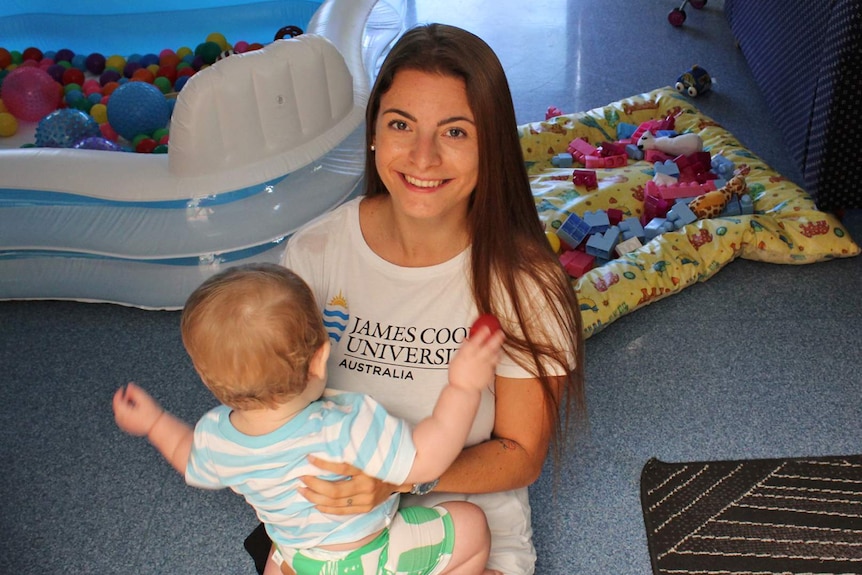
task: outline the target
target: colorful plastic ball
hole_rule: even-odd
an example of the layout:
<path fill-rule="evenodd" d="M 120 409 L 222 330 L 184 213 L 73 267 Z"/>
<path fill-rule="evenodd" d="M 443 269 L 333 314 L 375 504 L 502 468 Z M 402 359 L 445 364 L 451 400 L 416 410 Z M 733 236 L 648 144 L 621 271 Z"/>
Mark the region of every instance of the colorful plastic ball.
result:
<path fill-rule="evenodd" d="M 152 72 L 146 68 L 139 68 L 131 75 L 130 79 L 133 81 L 139 81 L 143 82 L 152 83 L 155 78 Z"/>
<path fill-rule="evenodd" d="M 159 61 L 159 57 L 153 53 L 143 54 L 140 59 L 140 63 L 142 67 L 148 67 L 154 64 L 158 65 Z"/>
<path fill-rule="evenodd" d="M 22 57 L 24 61 L 28 60 L 41 61 L 43 57 L 43 52 L 39 48 L 35 47 L 27 47 L 22 53 Z"/>
<path fill-rule="evenodd" d="M 85 59 L 85 67 L 87 71 L 94 75 L 99 75 L 103 73 L 106 67 L 106 60 L 105 56 L 99 53 L 92 53 Z"/>
<path fill-rule="evenodd" d="M 5 112 L 0 112 L 0 137 L 9 137 L 15 135 L 18 129 L 18 123 L 16 118 L 11 113 Z"/>
<path fill-rule="evenodd" d="M 4 69 L 12 64 L 12 57 L 10 52 L 5 48 L 0 48 L 0 69 Z"/>
<path fill-rule="evenodd" d="M 152 151 L 153 154 L 164 154 L 168 153 L 169 149 L 167 144 L 161 143 L 160 143 L 154 147 Z"/>
<path fill-rule="evenodd" d="M 84 93 L 79 89 L 74 89 L 66 91 L 64 99 L 67 105 L 72 106 L 77 102 L 84 99 Z"/>
<path fill-rule="evenodd" d="M 172 85 L 169 79 L 163 76 L 159 76 L 153 80 L 153 84 L 164 94 L 170 93 L 173 89 Z"/>
<path fill-rule="evenodd" d="M 222 51 L 230 48 L 231 47 L 226 38 L 222 33 L 216 32 L 209 33 L 205 39 L 208 42 L 213 42 L 219 45 Z"/>
<path fill-rule="evenodd" d="M 164 77 L 172 84 L 174 83 L 177 77 L 177 71 L 175 66 L 171 65 L 161 65 L 156 74 L 157 77 Z"/>
<path fill-rule="evenodd" d="M 235 43 L 234 47 L 234 51 L 239 54 L 243 53 L 247 51 L 249 46 L 249 43 L 245 41 L 239 41 Z"/>
<path fill-rule="evenodd" d="M 228 49 L 223 51 L 218 55 L 217 60 L 221 60 L 235 54 L 234 50 L 232 49 Z"/>
<path fill-rule="evenodd" d="M 221 47 L 218 43 L 211 41 L 206 41 L 197 46 L 194 52 L 195 56 L 202 58 L 203 63 L 210 64 L 214 63 L 223 49 Z"/>
<path fill-rule="evenodd" d="M 177 56 L 181 59 L 190 54 L 193 54 L 193 50 L 189 47 L 188 46 L 179 47 L 176 51 Z"/>
<path fill-rule="evenodd" d="M 56 52 L 56 54 L 54 58 L 56 62 L 62 61 L 66 61 L 71 62 L 75 55 L 73 51 L 69 49 L 61 49 Z"/>
<path fill-rule="evenodd" d="M 64 71 L 62 79 L 62 83 L 65 85 L 72 84 L 76 84 L 80 85 L 84 82 L 85 78 L 84 74 L 81 70 L 72 67 Z"/>
<path fill-rule="evenodd" d="M 105 151 L 115 151 L 124 152 L 127 150 L 120 145 L 102 136 L 89 136 L 75 143 L 72 147 L 76 149 L 83 149 Z"/>
<path fill-rule="evenodd" d="M 107 83 L 102 86 L 102 92 L 103 96 L 109 96 L 121 85 L 116 81 L 112 81 Z"/>
<path fill-rule="evenodd" d="M 52 112 L 39 122 L 35 135 L 36 145 L 40 147 L 69 148 L 79 141 L 87 137 L 101 135 L 99 127 L 95 120 L 83 111 L 74 109 L 63 109 Z"/>
<path fill-rule="evenodd" d="M 116 131 L 127 140 L 132 140 L 137 134 L 150 134 L 157 129 L 166 126 L 170 119 L 170 107 L 161 91 L 153 85 L 143 82 L 129 82 L 118 87 L 111 95 L 107 108 L 109 122 Z"/>
<path fill-rule="evenodd" d="M 123 70 L 126 64 L 126 60 L 123 56 L 119 55 L 111 55 L 106 60 L 106 68 L 110 68 L 115 70 L 119 72 Z"/>
<path fill-rule="evenodd" d="M 14 69 L 4 79 L 0 91 L 0 96 L 11 113 L 20 120 L 36 122 L 59 107 L 61 99 L 61 88 L 53 78 L 46 72 L 38 68 L 27 67 Z"/>
<path fill-rule="evenodd" d="M 139 153 L 152 153 L 156 146 L 158 145 L 156 141 L 151 138 L 144 138 L 137 142 L 135 147 L 135 151 Z"/>
<path fill-rule="evenodd" d="M 121 78 L 121 73 L 114 69 L 106 69 L 99 77 L 99 82 L 103 87 L 109 83 L 116 82 Z"/>
<path fill-rule="evenodd" d="M 71 65 L 76 68 L 83 71 L 86 70 L 86 57 L 82 54 L 76 54 L 71 60 Z"/>
<path fill-rule="evenodd" d="M 174 68 L 180 63 L 181 59 L 175 52 L 169 51 L 168 53 L 164 53 L 160 56 L 159 63 L 160 67 L 170 66 Z"/>
<path fill-rule="evenodd" d="M 81 91 L 82 93 L 82 86 L 76 83 L 69 83 L 62 87 L 64 94 L 68 94 L 70 92 L 77 91 Z"/>
<path fill-rule="evenodd" d="M 174 83 L 173 89 L 177 92 L 181 91 L 186 84 L 190 77 L 190 76 L 185 75 L 183 76 L 179 76 Z"/>
<path fill-rule="evenodd" d="M 63 75 L 67 69 L 59 63 L 55 63 L 47 68 L 45 71 L 58 83 L 62 83 Z"/>
<path fill-rule="evenodd" d="M 81 86 L 82 90 L 86 96 L 95 93 L 101 93 L 102 86 L 97 79 L 91 78 L 87 78 Z"/>
<path fill-rule="evenodd" d="M 127 78 L 132 78 L 133 74 L 142 67 L 139 61 L 133 61 L 129 60 L 126 64 L 123 69 L 123 76 Z"/>
<path fill-rule="evenodd" d="M 93 118 L 100 126 L 108 121 L 107 118 L 107 106 L 102 103 L 94 103 L 90 110 L 90 114 Z"/>
<path fill-rule="evenodd" d="M 105 123 L 100 124 L 99 128 L 102 136 L 109 140 L 113 141 L 117 141 L 119 138 L 119 136 L 109 123 L 105 121 Z"/>

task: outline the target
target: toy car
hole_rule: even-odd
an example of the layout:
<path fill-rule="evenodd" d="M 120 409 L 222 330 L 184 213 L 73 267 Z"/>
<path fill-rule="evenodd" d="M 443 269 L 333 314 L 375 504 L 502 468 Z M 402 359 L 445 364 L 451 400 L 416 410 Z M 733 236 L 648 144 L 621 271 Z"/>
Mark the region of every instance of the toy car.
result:
<path fill-rule="evenodd" d="M 679 76 L 675 84 L 675 89 L 679 92 L 694 97 L 707 92 L 711 89 L 712 81 L 711 77 L 707 71 L 698 65 L 694 65 L 691 69 Z"/>

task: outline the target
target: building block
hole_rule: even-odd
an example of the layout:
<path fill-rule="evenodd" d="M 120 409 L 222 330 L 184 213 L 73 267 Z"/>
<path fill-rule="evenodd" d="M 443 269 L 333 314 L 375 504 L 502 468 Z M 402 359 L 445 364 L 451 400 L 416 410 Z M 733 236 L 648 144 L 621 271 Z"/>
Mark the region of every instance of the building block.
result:
<path fill-rule="evenodd" d="M 718 177 L 728 180 L 733 177 L 735 168 L 734 162 L 720 154 L 716 154 L 711 159 L 711 169 Z"/>
<path fill-rule="evenodd" d="M 631 139 L 636 130 L 637 130 L 638 126 L 624 122 L 620 122 L 617 126 L 617 138 L 620 140 Z"/>
<path fill-rule="evenodd" d="M 599 155 L 603 157 L 626 155 L 625 149 L 625 145 L 613 142 L 603 142 L 598 148 Z"/>
<path fill-rule="evenodd" d="M 575 161 L 584 164 L 587 155 L 597 155 L 597 148 L 588 142 L 583 138 L 574 138 L 568 145 L 567 150 L 573 157 Z"/>
<path fill-rule="evenodd" d="M 626 254 L 636 250 L 642 246 L 641 240 L 636 237 L 631 237 L 631 238 L 624 240 L 617 244 L 615 248 L 615 252 L 618 256 L 622 256 Z"/>
<path fill-rule="evenodd" d="M 644 150 L 644 159 L 651 163 L 659 162 L 663 162 L 669 159 L 673 159 L 673 157 L 660 151 L 656 149 L 650 149 L 648 150 Z"/>
<path fill-rule="evenodd" d="M 642 242 L 645 238 L 645 234 L 643 226 L 638 218 L 630 217 L 632 218 L 627 218 L 619 222 L 618 226 L 621 232 L 624 241 L 632 238 L 636 238 Z"/>
<path fill-rule="evenodd" d="M 745 215 L 752 215 L 754 212 L 753 204 L 753 200 L 750 195 L 746 193 L 739 197 L 741 213 Z"/>
<path fill-rule="evenodd" d="M 560 168 L 571 168 L 574 163 L 574 158 L 570 153 L 566 152 L 567 153 L 560 153 L 554 156 L 551 160 L 552 166 Z"/>
<path fill-rule="evenodd" d="M 586 167 L 591 169 L 614 168 L 625 167 L 628 162 L 628 156 L 624 154 L 620 155 L 609 156 L 603 157 L 599 155 L 586 155 L 584 161 Z"/>
<path fill-rule="evenodd" d="M 644 152 L 634 144 L 628 144 L 625 148 L 628 156 L 631 160 L 635 161 L 639 161 L 644 159 Z"/>
<path fill-rule="evenodd" d="M 736 196 L 732 196 L 727 202 L 722 210 L 719 215 L 721 217 L 729 217 L 741 215 L 741 208 L 739 200 Z"/>
<path fill-rule="evenodd" d="M 576 214 L 570 214 L 562 224 L 556 231 L 556 235 L 559 237 L 560 241 L 566 245 L 570 249 L 575 249 L 590 233 L 590 225 L 587 223 Z"/>
<path fill-rule="evenodd" d="M 602 233 L 609 229 L 610 223 L 608 214 L 603 210 L 597 210 L 595 211 L 586 211 L 583 216 L 583 220 L 589 227 L 589 234 Z"/>
<path fill-rule="evenodd" d="M 612 225 L 606 232 L 593 234 L 588 238 L 586 246 L 586 253 L 597 257 L 597 258 L 609 260 L 613 258 L 614 250 L 620 239 L 620 231 L 618 227 Z"/>
<path fill-rule="evenodd" d="M 579 250 L 571 250 L 565 252 L 559 256 L 560 263 L 567 272 L 573 278 L 577 278 L 582 276 L 593 268 L 596 260 L 595 256 L 591 255 Z"/>
<path fill-rule="evenodd" d="M 691 210 L 687 204 L 683 203 L 676 203 L 668 212 L 667 217 L 667 221 L 672 223 L 674 229 L 679 229 L 689 224 L 694 222 L 698 219 L 695 213 Z"/>
<path fill-rule="evenodd" d="M 546 112 L 545 119 L 547 121 L 554 117 L 563 115 L 563 113 L 558 107 L 554 106 L 549 106 Z"/>
<path fill-rule="evenodd" d="M 656 217 L 651 220 L 644 228 L 646 241 L 649 241 L 662 234 L 674 230 L 673 224 L 667 221 L 667 219 L 662 217 Z"/>
<path fill-rule="evenodd" d="M 707 192 L 715 190 L 714 184 L 711 180 L 705 183 L 691 182 L 679 182 L 675 184 L 664 185 L 660 185 L 651 180 L 647 182 L 645 188 L 645 194 L 648 196 L 658 197 L 670 201 L 678 198 L 695 197 Z"/>
<path fill-rule="evenodd" d="M 658 162 L 654 163 L 654 170 L 656 174 L 661 174 L 671 176 L 677 180 L 680 173 L 680 168 L 674 160 L 667 160 L 663 162 Z"/>
<path fill-rule="evenodd" d="M 575 169 L 573 173 L 573 184 L 577 186 L 585 186 L 589 190 L 596 189 L 598 188 L 596 172 L 594 170 L 584 169 Z"/>
<path fill-rule="evenodd" d="M 644 199 L 644 212 L 642 222 L 648 222 L 655 218 L 664 218 L 671 206 L 670 202 L 661 198 L 653 196 L 647 194 Z"/>
<path fill-rule="evenodd" d="M 612 225 L 616 225 L 622 221 L 624 217 L 624 213 L 619 209 L 613 208 L 609 208 L 605 210 L 608 216 L 609 222 Z"/>

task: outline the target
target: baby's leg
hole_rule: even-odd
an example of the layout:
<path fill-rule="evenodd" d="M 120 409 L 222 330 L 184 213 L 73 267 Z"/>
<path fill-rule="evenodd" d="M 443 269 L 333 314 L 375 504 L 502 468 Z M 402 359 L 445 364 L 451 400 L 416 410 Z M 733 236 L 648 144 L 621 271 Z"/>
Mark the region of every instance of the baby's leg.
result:
<path fill-rule="evenodd" d="M 480 574 L 491 575 L 498 572 L 485 570 L 490 551 L 490 533 L 485 515 L 481 508 L 471 503 L 463 501 L 452 501 L 439 505 L 448 511 L 453 521 L 455 532 L 454 545 L 449 563 L 441 574 L 476 575 Z"/>
<path fill-rule="evenodd" d="M 275 546 L 273 545 L 268 555 L 268 556 L 263 575 L 296 575 L 293 569 L 288 564 L 285 560 L 280 567 L 272 557 L 276 550 Z"/>

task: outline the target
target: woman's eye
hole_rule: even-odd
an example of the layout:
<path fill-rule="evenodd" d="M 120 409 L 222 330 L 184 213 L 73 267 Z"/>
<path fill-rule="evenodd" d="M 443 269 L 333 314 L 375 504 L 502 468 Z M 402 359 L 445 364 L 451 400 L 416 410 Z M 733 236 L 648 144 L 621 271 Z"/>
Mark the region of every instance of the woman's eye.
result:
<path fill-rule="evenodd" d="M 447 136 L 454 138 L 461 138 L 466 136 L 466 132 L 460 128 L 454 127 L 447 130 Z"/>
<path fill-rule="evenodd" d="M 389 122 L 389 126 L 394 129 L 397 130 L 406 130 L 408 126 L 406 122 L 402 120 L 393 120 Z"/>

